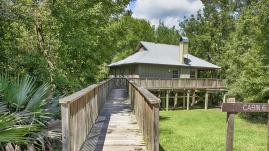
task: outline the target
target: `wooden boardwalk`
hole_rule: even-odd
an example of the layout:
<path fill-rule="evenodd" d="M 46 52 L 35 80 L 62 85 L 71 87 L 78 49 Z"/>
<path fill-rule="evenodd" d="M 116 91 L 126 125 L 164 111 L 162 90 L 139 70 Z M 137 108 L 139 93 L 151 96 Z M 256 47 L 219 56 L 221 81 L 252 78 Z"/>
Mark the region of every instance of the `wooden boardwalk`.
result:
<path fill-rule="evenodd" d="M 138 126 L 137 121 L 128 102 L 126 90 L 122 89 L 113 89 L 109 97 L 109 99 L 105 104 L 102 111 L 98 117 L 91 131 L 86 140 L 83 144 L 80 150 L 83 151 L 146 151 L 146 146 L 141 131 Z"/>

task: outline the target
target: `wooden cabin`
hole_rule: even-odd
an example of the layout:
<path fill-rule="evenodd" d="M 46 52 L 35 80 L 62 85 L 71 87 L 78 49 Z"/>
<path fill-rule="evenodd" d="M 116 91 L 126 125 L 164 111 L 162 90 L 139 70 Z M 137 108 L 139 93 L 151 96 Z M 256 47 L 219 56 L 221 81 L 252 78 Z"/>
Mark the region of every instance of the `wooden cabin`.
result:
<path fill-rule="evenodd" d="M 213 77 L 214 73 L 220 69 L 220 67 L 197 57 L 188 53 L 188 38 L 184 37 L 180 39 L 179 45 L 173 45 L 163 44 L 148 42 L 140 42 L 137 47 L 135 53 L 120 61 L 113 63 L 109 65 L 110 69 L 110 75 L 114 77 L 119 77 L 142 78 L 159 78 L 164 79 L 171 78 L 175 79 L 180 78 L 204 78 L 204 72 L 211 73 L 210 75 Z"/>
<path fill-rule="evenodd" d="M 178 105 L 178 99 L 182 99 L 181 104 L 184 108 L 186 104 L 188 110 L 189 109 L 190 101 L 190 97 L 192 97 L 192 101 L 191 105 L 194 105 L 201 98 L 201 94 L 204 95 L 205 108 L 207 109 L 208 103 L 208 99 L 214 99 L 212 94 L 210 98 L 209 93 L 213 94 L 220 92 L 225 92 L 226 88 L 223 80 L 216 78 L 220 67 L 216 65 L 190 54 L 188 50 L 188 43 L 189 41 L 187 37 L 181 37 L 179 41 L 179 45 L 172 45 L 148 42 L 141 41 L 137 46 L 135 53 L 122 60 L 109 64 L 110 72 L 110 77 L 126 77 L 135 81 L 135 83 L 148 89 L 162 100 L 162 107 L 166 107 L 167 110 L 170 106 L 177 107 Z"/>

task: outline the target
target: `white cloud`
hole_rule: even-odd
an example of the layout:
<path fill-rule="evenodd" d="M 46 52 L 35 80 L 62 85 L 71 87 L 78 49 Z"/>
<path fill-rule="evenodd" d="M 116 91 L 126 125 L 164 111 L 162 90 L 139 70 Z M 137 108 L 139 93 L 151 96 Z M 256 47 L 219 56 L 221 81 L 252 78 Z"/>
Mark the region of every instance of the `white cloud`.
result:
<path fill-rule="evenodd" d="M 191 14 L 195 14 L 198 10 L 203 8 L 203 3 L 199 0 L 136 0 L 135 6 L 133 10 L 133 16 L 137 18 L 141 18 L 146 19 L 150 21 L 152 25 L 158 25 L 160 19 L 161 20 L 166 24 L 164 25 L 166 25 L 170 27 L 174 26 L 178 27 L 178 21 L 183 19 L 184 16 L 190 16 Z"/>

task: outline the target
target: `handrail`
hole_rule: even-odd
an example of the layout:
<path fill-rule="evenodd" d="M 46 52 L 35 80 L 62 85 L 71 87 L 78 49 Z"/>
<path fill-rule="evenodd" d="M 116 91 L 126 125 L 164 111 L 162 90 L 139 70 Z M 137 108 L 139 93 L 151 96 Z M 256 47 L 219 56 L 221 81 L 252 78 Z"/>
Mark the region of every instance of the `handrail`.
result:
<path fill-rule="evenodd" d="M 226 89 L 226 86 L 224 80 L 220 79 L 186 79 L 188 78 L 180 79 L 169 79 L 151 78 L 128 78 L 131 80 L 136 81 L 134 82 L 141 86 L 142 86 L 147 89 Z"/>
<path fill-rule="evenodd" d="M 93 90 L 99 85 L 96 84 L 92 84 L 94 85 L 91 85 L 79 91 L 74 93 L 59 100 L 59 103 L 62 104 L 68 104 L 72 103 L 72 102 L 77 100 L 84 96 L 87 93 Z"/>
<path fill-rule="evenodd" d="M 63 146 L 62 147 L 63 151 L 78 151 L 85 140 L 87 136 L 95 122 L 104 104 L 107 99 L 108 92 L 113 88 L 112 79 L 108 79 L 98 84 L 94 84 L 73 94 L 63 98 L 59 100 L 61 106 L 62 128 L 62 142 Z"/>
<path fill-rule="evenodd" d="M 159 151 L 159 109 L 160 99 L 155 96 L 143 87 L 137 85 L 134 81 L 128 80 L 129 82 L 129 94 L 133 111 L 136 116 L 137 121 L 139 126 L 142 131 L 148 149 L 154 151 Z"/>
<path fill-rule="evenodd" d="M 136 90 L 140 92 L 143 97 L 145 97 L 147 102 L 153 105 L 158 104 L 160 103 L 160 99 L 154 95 L 146 89 L 145 88 L 138 85 L 133 81 L 129 80 L 129 83 L 134 87 L 135 87 Z"/>

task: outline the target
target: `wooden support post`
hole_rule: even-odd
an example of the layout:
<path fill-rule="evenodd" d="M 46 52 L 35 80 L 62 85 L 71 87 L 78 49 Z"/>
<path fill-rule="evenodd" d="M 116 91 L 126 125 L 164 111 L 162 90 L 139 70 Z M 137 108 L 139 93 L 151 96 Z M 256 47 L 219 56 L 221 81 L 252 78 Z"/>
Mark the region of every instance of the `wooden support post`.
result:
<path fill-rule="evenodd" d="M 226 151 L 233 151 L 233 147 L 234 131 L 234 119 L 235 113 L 229 112 L 227 112 L 226 127 Z M 235 99 L 229 99 L 227 103 L 235 103 Z"/>
<path fill-rule="evenodd" d="M 190 100 L 190 91 L 188 89 L 187 94 L 187 110 L 189 110 Z"/>
<path fill-rule="evenodd" d="M 209 96 L 208 92 L 206 92 L 205 97 L 205 110 L 209 109 L 208 108 L 208 94 Z"/>
<path fill-rule="evenodd" d="M 178 94 L 179 93 L 175 92 L 174 103 L 174 108 L 178 107 L 177 106 Z"/>
<path fill-rule="evenodd" d="M 192 97 L 192 101 L 191 106 L 194 106 L 195 102 L 195 92 L 194 90 Z"/>
<path fill-rule="evenodd" d="M 224 93 L 223 99 L 223 103 L 226 103 L 226 95 L 228 94 Z"/>
<path fill-rule="evenodd" d="M 70 151 L 71 149 L 71 145 L 70 147 L 71 142 L 70 137 L 70 117 L 69 108 L 69 104 L 61 104 L 61 109 L 62 125 L 62 150 L 65 151 Z"/>
<path fill-rule="evenodd" d="M 185 93 L 184 91 L 183 94 L 183 109 L 185 109 L 185 105 L 186 106 L 185 104 L 186 102 L 185 98 L 186 100 Z"/>
<path fill-rule="evenodd" d="M 156 104 L 153 108 L 153 125 L 152 132 L 154 136 L 152 140 L 152 150 L 160 151 L 159 150 L 159 106 L 157 105 L 156 107 Z"/>
<path fill-rule="evenodd" d="M 169 109 L 169 91 L 167 91 L 166 94 L 166 111 L 170 110 Z"/>

